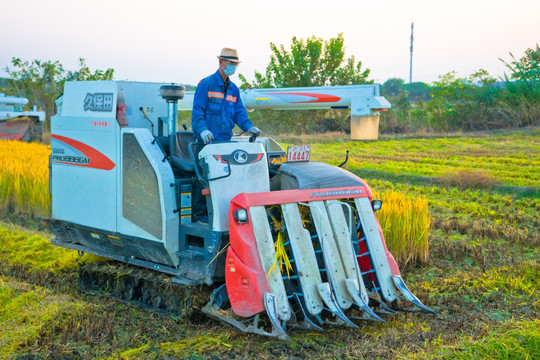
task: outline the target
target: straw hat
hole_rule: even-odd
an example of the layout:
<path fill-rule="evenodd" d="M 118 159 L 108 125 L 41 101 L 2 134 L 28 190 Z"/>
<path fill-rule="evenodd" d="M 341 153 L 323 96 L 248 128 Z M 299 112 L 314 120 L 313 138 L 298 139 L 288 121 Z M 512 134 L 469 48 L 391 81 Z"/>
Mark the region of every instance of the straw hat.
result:
<path fill-rule="evenodd" d="M 239 61 L 238 54 L 236 49 L 226 48 L 221 49 L 221 54 L 217 56 L 218 59 L 222 59 L 237 63 L 239 63 L 242 61 Z"/>

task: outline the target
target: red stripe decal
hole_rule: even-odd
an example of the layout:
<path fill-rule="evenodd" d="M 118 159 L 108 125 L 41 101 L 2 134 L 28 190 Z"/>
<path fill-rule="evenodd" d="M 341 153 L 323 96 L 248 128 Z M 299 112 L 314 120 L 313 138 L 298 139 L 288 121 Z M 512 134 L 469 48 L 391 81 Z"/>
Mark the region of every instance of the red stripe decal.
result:
<path fill-rule="evenodd" d="M 112 170 L 115 166 L 114 162 L 113 162 L 106 156 L 94 148 L 76 140 L 66 137 L 58 135 L 51 135 L 51 137 L 57 140 L 65 143 L 75 148 L 83 153 L 86 157 L 90 159 L 89 164 L 66 163 L 68 162 L 55 161 L 56 163 L 60 163 L 67 164 L 84 167 L 106 170 Z"/>
<path fill-rule="evenodd" d="M 277 93 L 275 92 L 267 93 L 265 94 L 276 95 L 293 95 L 309 97 L 316 98 L 316 100 L 289 102 L 292 103 L 332 103 L 337 102 L 341 100 L 341 98 L 336 96 L 327 94 L 309 93 L 282 92 Z"/>

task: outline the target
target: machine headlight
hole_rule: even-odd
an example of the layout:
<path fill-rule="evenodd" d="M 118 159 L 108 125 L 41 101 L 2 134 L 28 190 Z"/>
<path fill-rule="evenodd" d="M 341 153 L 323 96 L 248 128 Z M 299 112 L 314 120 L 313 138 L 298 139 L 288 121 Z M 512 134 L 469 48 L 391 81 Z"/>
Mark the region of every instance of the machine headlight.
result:
<path fill-rule="evenodd" d="M 248 222 L 248 214 L 246 209 L 237 209 L 234 213 L 234 217 L 237 222 L 241 224 L 244 224 Z"/>
<path fill-rule="evenodd" d="M 373 210 L 376 211 L 380 210 L 382 206 L 382 200 L 372 200 L 371 202 Z"/>

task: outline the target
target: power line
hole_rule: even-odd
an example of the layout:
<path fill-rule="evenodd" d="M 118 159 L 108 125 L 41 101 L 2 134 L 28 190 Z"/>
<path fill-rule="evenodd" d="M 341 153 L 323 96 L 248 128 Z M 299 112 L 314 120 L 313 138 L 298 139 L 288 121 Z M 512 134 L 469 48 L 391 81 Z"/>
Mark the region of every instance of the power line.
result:
<path fill-rule="evenodd" d="M 413 50 L 413 29 L 414 23 L 411 23 L 411 29 L 410 48 L 410 70 L 409 83 L 412 83 L 412 68 Z"/>

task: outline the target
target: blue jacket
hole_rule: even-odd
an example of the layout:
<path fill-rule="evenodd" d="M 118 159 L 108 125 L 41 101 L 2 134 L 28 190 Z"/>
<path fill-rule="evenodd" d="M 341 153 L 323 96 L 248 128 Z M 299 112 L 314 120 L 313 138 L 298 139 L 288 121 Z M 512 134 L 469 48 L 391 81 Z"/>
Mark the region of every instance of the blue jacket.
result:
<path fill-rule="evenodd" d="M 230 141 L 233 134 L 232 131 L 236 123 L 242 130 L 246 131 L 253 126 L 247 115 L 246 110 L 240 97 L 239 88 L 230 80 L 226 95 L 224 92 L 225 85 L 218 71 L 202 80 L 197 87 L 194 97 L 192 115 L 192 127 L 195 139 L 201 140 L 200 134 L 205 130 L 209 130 L 213 133 L 214 141 Z"/>

